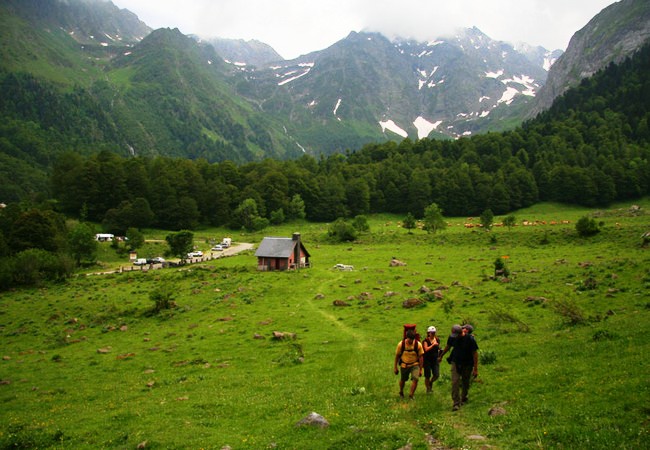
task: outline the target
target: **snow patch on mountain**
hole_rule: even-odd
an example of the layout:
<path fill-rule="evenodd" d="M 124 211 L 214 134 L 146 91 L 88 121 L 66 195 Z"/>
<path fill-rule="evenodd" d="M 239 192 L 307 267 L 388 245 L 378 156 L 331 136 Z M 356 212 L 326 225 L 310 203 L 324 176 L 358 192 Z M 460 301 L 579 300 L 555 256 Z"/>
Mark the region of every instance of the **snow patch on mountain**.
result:
<path fill-rule="evenodd" d="M 506 91 L 502 94 L 502 96 L 497 102 L 498 104 L 502 103 L 506 103 L 508 106 L 512 102 L 514 98 L 519 92 L 518 90 L 512 87 L 507 87 Z"/>
<path fill-rule="evenodd" d="M 385 132 L 387 130 L 392 132 L 404 138 L 408 138 L 408 133 L 397 125 L 393 120 L 388 120 L 386 121 L 379 121 L 379 123 L 382 129 L 382 132 Z"/>
<path fill-rule="evenodd" d="M 314 62 L 311 63 L 302 63 L 298 64 L 298 69 L 294 69 L 287 72 L 283 74 L 276 74 L 276 77 L 285 79 L 277 83 L 279 87 L 302 77 L 308 74 L 314 66 Z M 275 67 L 276 71 L 283 67 Z M 289 76 L 291 78 L 285 78 Z"/>
<path fill-rule="evenodd" d="M 500 71 L 494 72 L 485 72 L 485 76 L 488 78 L 492 78 L 496 79 L 500 77 L 500 76 L 504 74 L 504 70 L 502 69 L 498 70 Z"/>
<path fill-rule="evenodd" d="M 430 122 L 421 116 L 418 116 L 413 123 L 416 128 L 418 132 L 418 138 L 420 139 L 428 137 L 431 132 L 436 129 L 443 122 L 440 120 L 434 123 Z"/>
<path fill-rule="evenodd" d="M 337 112 L 339 107 L 340 107 L 342 99 L 340 98 L 339 98 L 333 110 L 333 115 L 336 116 L 337 116 Z M 341 118 L 339 117 L 337 117 L 337 120 L 341 121 Z"/>

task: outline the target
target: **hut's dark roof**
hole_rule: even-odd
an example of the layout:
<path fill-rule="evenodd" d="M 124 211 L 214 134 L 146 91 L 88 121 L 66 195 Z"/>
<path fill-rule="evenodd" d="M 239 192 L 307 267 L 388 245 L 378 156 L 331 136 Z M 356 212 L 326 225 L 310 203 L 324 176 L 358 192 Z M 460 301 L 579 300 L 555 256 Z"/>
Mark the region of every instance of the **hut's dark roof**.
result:
<path fill-rule="evenodd" d="M 295 244 L 299 242 L 291 238 L 273 237 L 265 237 L 260 244 L 255 254 L 258 257 L 274 257 L 289 258 L 294 250 Z"/>

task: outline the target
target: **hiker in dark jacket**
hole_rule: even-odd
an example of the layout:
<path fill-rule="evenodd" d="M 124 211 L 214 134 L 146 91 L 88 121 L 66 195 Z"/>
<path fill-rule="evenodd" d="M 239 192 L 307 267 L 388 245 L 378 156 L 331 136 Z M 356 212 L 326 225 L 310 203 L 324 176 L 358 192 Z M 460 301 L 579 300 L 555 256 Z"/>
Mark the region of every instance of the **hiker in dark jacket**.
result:
<path fill-rule="evenodd" d="M 462 404 L 467 403 L 468 399 L 468 393 L 472 376 L 476 377 L 478 374 L 478 345 L 472 333 L 474 328 L 470 325 L 465 325 L 459 334 L 454 338 L 453 345 L 453 351 L 451 357 L 451 369 L 453 410 L 455 411 L 459 409 Z"/>

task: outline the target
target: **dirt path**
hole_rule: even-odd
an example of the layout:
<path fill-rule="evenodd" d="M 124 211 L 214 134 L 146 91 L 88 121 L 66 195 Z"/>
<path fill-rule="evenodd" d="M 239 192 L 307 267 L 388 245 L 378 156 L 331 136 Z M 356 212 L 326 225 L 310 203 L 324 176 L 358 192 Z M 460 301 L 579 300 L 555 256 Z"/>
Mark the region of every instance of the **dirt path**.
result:
<path fill-rule="evenodd" d="M 238 243 L 230 246 L 222 251 L 212 251 L 204 253 L 204 256 L 200 258 L 193 258 L 186 260 L 186 264 L 193 264 L 210 261 L 224 257 L 233 256 L 244 251 L 251 250 L 254 248 L 254 244 L 250 243 Z M 149 264 L 141 266 L 137 266 L 127 263 L 113 270 L 109 270 L 100 272 L 95 272 L 86 274 L 87 276 L 94 275 L 101 275 L 137 271 L 144 271 L 161 269 L 168 266 L 165 264 Z M 177 259 L 165 261 L 168 263 L 176 264 L 181 261 Z"/>

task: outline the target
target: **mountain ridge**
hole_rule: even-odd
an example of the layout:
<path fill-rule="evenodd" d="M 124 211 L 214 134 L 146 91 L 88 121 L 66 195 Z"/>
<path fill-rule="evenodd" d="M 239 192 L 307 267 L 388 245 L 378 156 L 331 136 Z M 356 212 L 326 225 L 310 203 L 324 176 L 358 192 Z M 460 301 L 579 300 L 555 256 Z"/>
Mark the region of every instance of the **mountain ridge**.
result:
<path fill-rule="evenodd" d="M 612 62 L 618 63 L 631 54 L 650 38 L 650 3 L 645 0 L 622 0 L 607 7 L 594 17 L 581 29 L 576 32 L 571 39 L 566 51 L 557 61 L 550 70 L 547 82 L 541 90 L 528 116 L 531 117 L 550 107 L 554 100 L 569 88 L 576 85 L 584 78 L 588 78 Z"/>
<path fill-rule="evenodd" d="M 292 158 L 305 153 L 315 155 L 351 151 L 369 143 L 390 140 L 432 138 L 451 139 L 483 133 L 511 129 L 520 124 L 532 106 L 537 92 L 543 88 L 547 73 L 543 67 L 557 55 L 540 48 L 493 40 L 476 28 L 465 29 L 457 35 L 426 42 L 388 38 L 378 33 L 354 32 L 327 48 L 290 60 L 271 61 L 280 55 L 267 45 L 253 41 L 237 41 L 229 59 L 222 54 L 230 43 L 210 43 L 208 39 L 185 36 L 176 29 L 151 30 L 131 13 L 106 2 L 91 0 L 7 0 L 0 8 L 8 13 L 0 15 L 2 54 L 0 74 L 29 73 L 53 95 L 49 115 L 57 118 L 60 143 L 83 152 L 94 146 L 119 148 L 119 153 L 131 155 L 161 155 L 221 161 L 227 159 L 239 162 L 267 158 Z M 35 97 L 28 90 L 15 88 L 21 82 L 7 78 L 13 90 L 3 114 L 22 120 L 40 120 L 37 113 L 14 117 L 16 106 Z M 80 118 L 73 114 L 87 114 L 93 133 L 83 134 L 79 127 L 65 127 L 65 117 Z M 259 67 L 247 66 L 239 58 L 257 58 Z M 620 19 L 614 27 L 625 28 L 625 13 L 615 10 Z M 39 14 L 30 17 L 31 12 L 43 5 Z M 77 91 L 76 97 L 66 97 L 71 89 Z M 70 11 L 79 12 L 74 22 Z M 625 7 L 635 0 L 624 0 Z"/>

